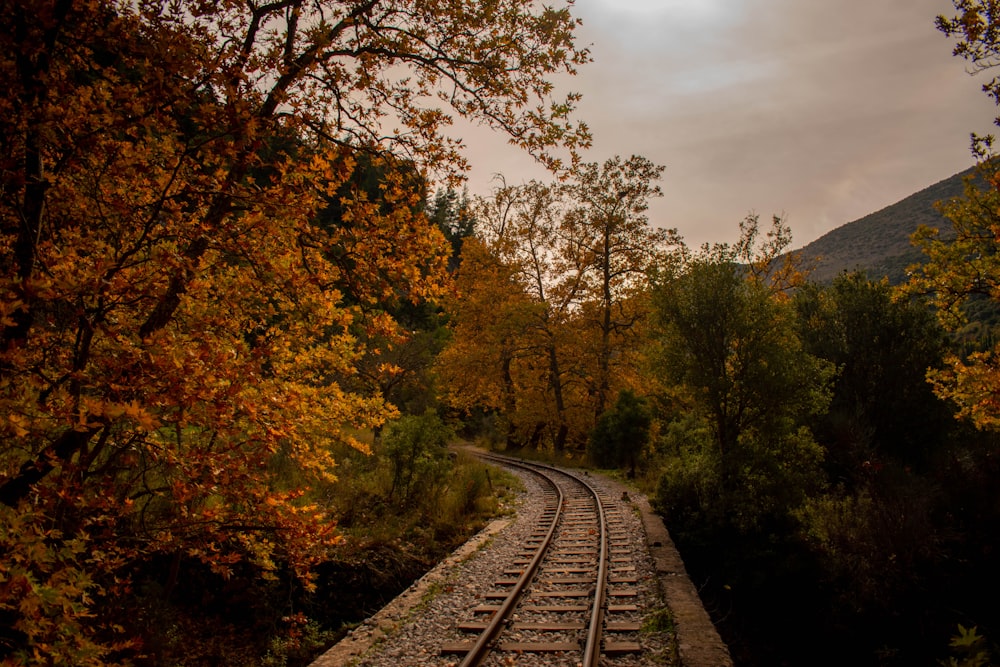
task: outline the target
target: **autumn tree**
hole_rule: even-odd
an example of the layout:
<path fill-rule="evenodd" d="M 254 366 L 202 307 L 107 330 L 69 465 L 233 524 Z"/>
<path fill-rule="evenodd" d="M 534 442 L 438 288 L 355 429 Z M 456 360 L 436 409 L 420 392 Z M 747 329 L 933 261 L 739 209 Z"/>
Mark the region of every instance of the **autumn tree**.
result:
<path fill-rule="evenodd" d="M 645 314 L 640 296 L 648 285 L 648 277 L 658 265 L 664 262 L 669 248 L 681 244 L 675 231 L 652 227 L 645 213 L 651 198 L 663 195 L 657 183 L 664 168 L 638 155 L 625 160 L 617 156 L 602 163 L 584 163 L 573 171 L 567 189 L 574 206 L 565 216 L 563 236 L 577 262 L 584 267 L 581 300 L 582 314 L 591 330 L 597 333 L 590 352 L 595 362 L 590 381 L 590 390 L 594 398 L 594 420 L 606 409 L 614 375 L 613 360 L 633 346 Z"/>
<path fill-rule="evenodd" d="M 408 286 L 412 281 L 400 279 L 398 263 L 389 261 L 397 244 L 405 247 L 422 236 L 433 238 L 445 230 L 431 218 L 425 218 L 428 184 L 413 161 L 360 154 L 351 175 L 330 195 L 326 196 L 314 222 L 326 232 L 341 237 L 343 241 L 326 248 L 326 258 L 337 266 L 341 280 L 335 285 L 355 314 L 348 332 L 358 340 L 363 351 L 355 365 L 356 373 L 339 379 L 344 387 L 366 394 L 373 393 L 400 408 L 420 415 L 433 401 L 426 372 L 433 357 L 440 349 L 443 333 L 440 306 L 434 300 L 417 297 L 409 292 Z M 413 255 L 409 270 L 421 280 L 441 273 L 449 258 L 447 248 L 439 248 L 422 261 Z M 363 292 L 378 285 L 376 298 Z"/>
<path fill-rule="evenodd" d="M 548 416 L 536 415 L 535 426 L 552 424 L 555 450 L 563 450 L 571 430 L 579 437 L 582 426 L 570 414 L 581 402 L 572 400 L 571 393 L 581 373 L 577 366 L 576 341 L 569 331 L 585 270 L 576 255 L 562 246 L 560 236 L 565 208 L 565 190 L 557 185 L 546 185 L 535 181 L 522 186 L 498 188 L 488 204 L 484 201 L 481 210 L 483 232 L 502 261 L 515 268 L 518 283 L 530 299 L 529 323 L 523 332 L 525 343 L 524 364 L 539 374 L 542 381 L 539 393 L 548 399 L 534 404 L 547 406 Z"/>
<path fill-rule="evenodd" d="M 455 175 L 465 166 L 458 141 L 446 136 L 453 115 L 495 127 L 552 168 L 560 164 L 550 147 L 586 145 L 586 128 L 570 121 L 576 96 L 553 100 L 549 75 L 574 70 L 588 55 L 574 46 L 570 11 L 510 0 L 489 3 L 399 0 L 238 2 L 50 1 L 2 4 L 0 160 L 0 493 L 0 612 L 7 630 L 0 637 L 0 661 L 99 664 L 127 655 L 130 619 L 104 603 L 129 595 L 131 573 L 154 558 L 200 561 L 223 577 L 239 561 L 268 572 L 285 566 L 303 576 L 337 539 L 321 508 L 304 502 L 300 488 L 284 488 L 268 472 L 277 455 L 294 463 L 306 480 L 332 481 L 331 441 L 360 447 L 348 429 L 377 426 L 393 409 L 379 395 L 345 387 L 366 347 L 355 325 L 391 335 L 398 326 L 379 305 L 390 299 L 420 300 L 441 294 L 445 258 L 442 234 L 421 215 L 409 173 Z M 344 194 L 362 157 L 385 165 L 376 202 L 359 187 Z M 333 198 L 343 209 L 333 224 L 316 224 Z"/>
<path fill-rule="evenodd" d="M 761 235 L 762 231 L 759 216 L 755 213 L 750 213 L 739 223 L 740 235 L 732 249 L 733 261 L 738 262 L 751 280 L 765 285 L 776 295 L 787 295 L 805 284 L 813 267 L 805 263 L 800 252 L 788 251 L 792 241 L 792 230 L 784 217 L 776 215 L 772 216 L 771 226 Z"/>
<path fill-rule="evenodd" d="M 508 267 L 503 285 L 491 282 L 490 275 L 469 279 L 477 264 L 464 265 L 458 274 L 470 300 L 457 305 L 454 349 L 443 357 L 445 367 L 458 362 L 457 348 L 490 347 L 515 352 L 504 369 L 502 384 L 516 389 L 505 417 L 513 422 L 522 442 L 538 447 L 542 441 L 560 451 L 571 442 L 582 448 L 605 405 L 609 391 L 634 384 L 637 349 L 648 309 L 645 303 L 649 276 L 678 240 L 671 232 L 651 228 L 644 214 L 648 198 L 660 193 L 654 182 L 662 170 L 643 158 L 634 157 L 625 162 L 615 157 L 602 165 L 583 163 L 566 173 L 567 180 L 549 185 L 536 181 L 514 186 L 503 183 L 487 198 L 480 199 L 475 209 L 477 234 L 483 243 L 476 250 L 491 253 L 497 266 Z M 519 327 L 503 330 L 503 341 L 482 336 L 481 327 L 471 339 L 465 331 L 478 295 L 504 286 L 520 294 L 518 316 L 505 315 Z M 476 312 L 489 318 L 500 316 L 477 308 Z"/>
<path fill-rule="evenodd" d="M 972 178 L 966 181 L 964 196 L 938 205 L 951 224 L 954 234 L 942 234 L 939 230 L 923 227 L 913 237 L 914 242 L 926 255 L 926 263 L 911 268 L 911 279 L 906 288 L 907 293 L 927 296 L 936 309 L 939 321 L 948 331 L 959 332 L 968 324 L 968 307 L 974 300 L 1000 301 L 1000 290 L 997 234 L 1000 230 L 1000 217 L 997 212 L 1000 201 L 995 161 L 983 164 L 982 170 L 990 185 L 982 189 Z M 948 354 L 943 368 L 933 369 L 928 376 L 939 396 L 954 401 L 958 408 L 958 415 L 968 419 L 979 428 L 995 430 L 1000 426 L 1000 352 L 994 344 L 966 355 Z"/>
<path fill-rule="evenodd" d="M 468 414 L 482 411 L 500 418 L 503 444 L 512 450 L 523 445 L 520 426 L 523 421 L 519 412 L 523 398 L 515 378 L 519 358 L 524 353 L 523 331 L 527 328 L 533 306 L 516 279 L 514 269 L 498 259 L 480 239 L 472 237 L 463 246 L 462 261 L 456 277 L 456 294 L 445 304 L 450 316 L 451 337 L 436 361 L 435 369 L 445 399 L 451 406 Z"/>
<path fill-rule="evenodd" d="M 489 407 L 504 407 L 504 418 L 510 427 L 509 444 L 536 443 L 547 432 L 556 449 L 562 449 L 572 429 L 579 435 L 580 428 L 569 415 L 574 403 L 569 397 L 574 376 L 569 358 L 572 339 L 567 324 L 581 280 L 581 267 L 574 267 L 559 255 L 558 232 L 563 209 L 560 188 L 535 181 L 519 186 L 499 185 L 489 198 L 480 198 L 475 209 L 479 243 L 470 247 L 469 258 L 464 255 L 458 281 L 460 300 L 454 311 L 455 331 L 451 350 L 442 357 L 442 369 L 454 391 L 466 384 L 458 377 L 472 371 L 466 362 L 488 355 L 499 354 L 503 362 L 486 367 L 501 371 L 493 377 L 505 398 L 502 404 L 490 403 Z M 452 396 L 456 406 L 471 397 Z M 476 348 L 482 353 L 469 355 Z"/>
<path fill-rule="evenodd" d="M 943 34 L 956 39 L 953 54 L 969 62 L 972 67 L 972 72 L 976 74 L 988 71 L 1000 64 L 1000 7 L 995 0 L 951 0 L 957 13 L 952 16 L 939 15 L 936 20 L 936 26 Z M 973 154 L 981 158 L 991 155 L 995 138 L 992 134 L 980 135 L 973 132 L 971 146 Z M 994 77 L 983 85 L 983 91 L 1000 106 L 1000 78 Z M 1000 125 L 1000 115 L 995 120 L 995 124 Z"/>
<path fill-rule="evenodd" d="M 987 300 L 994 303 L 1000 300 L 1000 289 L 997 284 L 997 235 L 1000 230 L 997 207 L 1000 190 L 1000 172 L 993 150 L 994 135 L 979 136 L 972 134 L 972 153 L 982 160 L 978 170 L 986 187 L 981 187 L 972 179 L 967 179 L 964 196 L 939 205 L 954 230 L 954 235 L 927 228 L 918 229 L 913 241 L 925 254 L 928 260 L 921 266 L 912 268 L 912 278 L 908 287 L 910 292 L 929 295 L 943 325 L 954 332 L 966 325 L 966 307 L 974 300 Z M 953 400 L 958 406 L 959 414 L 980 428 L 994 430 L 1000 425 L 1000 365 L 996 345 L 964 356 L 950 355 L 945 369 L 932 371 L 930 378 L 939 396 Z M 957 40 L 953 53 L 969 62 L 976 73 L 988 71 L 997 65 L 1000 51 L 1000 9 L 993 0 L 952 0 L 957 14 L 937 17 L 937 28 Z M 1000 80 L 995 77 L 983 85 L 983 90 L 1000 105 Z"/>

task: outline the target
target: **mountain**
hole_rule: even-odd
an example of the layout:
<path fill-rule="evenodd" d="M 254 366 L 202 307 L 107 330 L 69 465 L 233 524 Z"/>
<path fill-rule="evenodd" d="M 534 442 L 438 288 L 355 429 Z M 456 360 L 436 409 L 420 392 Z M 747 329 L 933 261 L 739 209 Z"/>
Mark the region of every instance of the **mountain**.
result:
<path fill-rule="evenodd" d="M 933 207 L 936 202 L 963 195 L 963 179 L 975 171 L 973 167 L 926 188 L 894 204 L 831 231 L 799 250 L 807 266 L 815 264 L 816 268 L 810 277 L 817 282 L 828 282 L 843 271 L 865 270 L 869 278 L 876 279 L 887 276 L 892 284 L 904 283 L 906 266 L 922 261 L 923 254 L 910 244 L 910 236 L 921 225 L 940 228 L 944 232 L 951 224 Z"/>

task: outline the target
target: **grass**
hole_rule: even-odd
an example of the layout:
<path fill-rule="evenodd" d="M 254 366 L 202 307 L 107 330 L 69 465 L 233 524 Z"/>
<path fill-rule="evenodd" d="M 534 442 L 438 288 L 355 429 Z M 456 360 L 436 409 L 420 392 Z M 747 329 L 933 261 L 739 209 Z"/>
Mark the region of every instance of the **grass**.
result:
<path fill-rule="evenodd" d="M 677 638 L 675 619 L 672 612 L 667 607 L 660 607 L 650 612 L 643 620 L 641 631 L 646 634 L 667 634 L 667 646 L 664 664 L 675 665 L 680 665 L 679 646 Z"/>

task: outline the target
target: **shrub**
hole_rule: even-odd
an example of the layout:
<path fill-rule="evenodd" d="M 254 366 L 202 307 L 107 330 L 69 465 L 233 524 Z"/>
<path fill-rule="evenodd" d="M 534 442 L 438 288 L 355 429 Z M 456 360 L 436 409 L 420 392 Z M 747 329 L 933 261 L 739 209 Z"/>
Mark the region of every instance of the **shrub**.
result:
<path fill-rule="evenodd" d="M 644 398 L 636 396 L 631 390 L 622 390 L 614 406 L 602 414 L 590 436 L 587 449 L 589 457 L 597 465 L 604 468 L 627 467 L 631 476 L 634 476 L 638 457 L 648 440 L 651 422 L 651 414 Z"/>
<path fill-rule="evenodd" d="M 389 463 L 391 472 L 391 482 L 388 496 L 391 503 L 398 505 L 408 505 L 418 495 L 435 496 L 446 480 L 452 465 L 447 446 L 453 435 L 451 429 L 434 413 L 429 412 L 420 416 L 406 416 L 386 426 L 382 439 L 381 453 Z"/>

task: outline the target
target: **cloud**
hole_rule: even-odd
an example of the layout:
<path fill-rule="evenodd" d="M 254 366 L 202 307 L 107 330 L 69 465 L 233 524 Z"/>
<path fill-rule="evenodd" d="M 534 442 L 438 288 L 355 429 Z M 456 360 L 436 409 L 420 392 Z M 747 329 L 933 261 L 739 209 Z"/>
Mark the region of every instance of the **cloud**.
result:
<path fill-rule="evenodd" d="M 841 0 L 835 3 L 777 0 L 579 0 L 574 7 L 583 20 L 580 42 L 591 45 L 594 61 L 561 88 L 584 93 L 579 112 L 595 134 L 594 146 L 585 159 L 598 162 L 614 155 L 640 154 L 667 167 L 663 184 L 665 197 L 651 206 L 650 218 L 662 226 L 678 228 L 690 244 L 734 240 L 739 220 L 752 209 L 763 216 L 786 212 L 799 246 L 840 225 L 878 209 L 971 165 L 967 136 L 972 131 L 988 131 L 995 110 L 980 89 L 982 83 L 967 76 L 963 62 L 951 56 L 951 43 L 934 29 L 934 15 L 948 11 L 951 4 L 940 0 Z M 500 140 L 477 130 L 466 135 L 475 166 L 469 189 L 486 192 L 492 173 L 503 172 L 510 183 L 546 174 Z"/>

